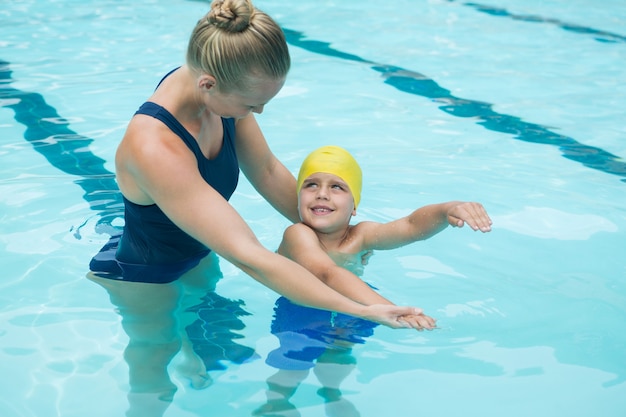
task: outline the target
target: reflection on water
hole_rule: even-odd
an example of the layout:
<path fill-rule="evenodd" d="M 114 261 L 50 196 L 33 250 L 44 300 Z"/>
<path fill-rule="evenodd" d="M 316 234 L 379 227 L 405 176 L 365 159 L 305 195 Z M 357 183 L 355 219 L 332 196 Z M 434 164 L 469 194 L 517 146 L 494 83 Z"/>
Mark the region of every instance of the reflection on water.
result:
<path fill-rule="evenodd" d="M 182 377 L 188 380 L 191 387 L 201 389 L 209 387 L 212 381 L 208 371 L 226 368 L 224 363 L 231 362 L 239 364 L 256 357 L 252 348 L 238 344 L 235 340 L 242 337 L 235 332 L 244 329 L 245 325 L 238 317 L 249 314 L 242 308 L 244 302 L 231 300 L 218 295 L 215 291 L 216 284 L 222 277 L 217 256 L 211 253 L 202 260 L 199 265 L 172 283 L 158 284 L 119 281 L 99 277 L 92 273 L 88 277 L 105 289 L 122 320 L 122 326 L 129 339 L 123 355 L 129 370 L 128 410 L 126 415 L 130 417 L 162 416 L 173 400 L 177 389 L 170 376 L 169 366 L 173 358 L 180 353 L 182 359 L 176 363 L 175 371 Z"/>
<path fill-rule="evenodd" d="M 341 383 L 356 369 L 356 359 L 352 353 L 352 346 L 364 343 L 366 338 L 372 335 L 377 324 L 372 322 L 342 314 L 305 307 L 295 304 L 281 296 L 275 303 L 274 314 L 271 331 L 279 340 L 280 346 L 268 354 L 265 362 L 278 371 L 267 379 L 266 403 L 254 411 L 255 416 L 300 416 L 298 409 L 290 401 L 300 385 L 309 375 L 311 369 L 321 386 L 316 392 L 324 401 L 327 416 L 351 417 L 360 415 L 356 407 L 342 396 Z"/>

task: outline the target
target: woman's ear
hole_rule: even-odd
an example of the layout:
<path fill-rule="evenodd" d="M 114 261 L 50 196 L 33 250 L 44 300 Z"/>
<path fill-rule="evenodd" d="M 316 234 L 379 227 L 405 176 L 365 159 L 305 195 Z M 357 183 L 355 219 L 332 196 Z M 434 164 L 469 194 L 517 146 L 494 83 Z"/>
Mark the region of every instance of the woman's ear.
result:
<path fill-rule="evenodd" d="M 198 85 L 202 90 L 206 90 L 209 91 L 214 88 L 216 84 L 216 80 L 213 76 L 206 74 L 205 74 L 200 77 L 198 81 Z"/>

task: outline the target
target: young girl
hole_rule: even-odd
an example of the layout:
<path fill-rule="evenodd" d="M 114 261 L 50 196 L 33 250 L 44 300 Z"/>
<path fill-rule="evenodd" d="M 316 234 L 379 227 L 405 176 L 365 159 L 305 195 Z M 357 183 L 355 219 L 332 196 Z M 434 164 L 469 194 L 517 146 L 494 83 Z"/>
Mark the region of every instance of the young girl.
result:
<path fill-rule="evenodd" d="M 277 252 L 304 266 L 326 284 L 348 297 L 365 305 L 392 303 L 359 278 L 363 268 L 361 259 L 368 251 L 392 249 L 431 237 L 449 226 L 461 227 L 466 223 L 474 230 L 490 232 L 491 220 L 481 204 L 456 201 L 425 206 L 402 218 L 386 223 L 365 221 L 351 226 L 350 221 L 360 201 L 362 182 L 362 174 L 358 163 L 345 149 L 335 146 L 326 146 L 313 151 L 302 164 L 297 181 L 300 222 L 287 228 Z M 348 416 L 355 415 L 352 405 L 341 395 L 340 385 L 356 365 L 356 359 L 352 354 L 352 347 L 373 334 L 376 323 L 342 314 L 297 305 L 281 296 L 275 304 L 275 313 L 271 331 L 279 340 L 280 346 L 269 353 L 265 363 L 279 370 L 267 379 L 268 400 L 254 415 L 266 415 L 295 408 L 289 401 L 311 368 L 323 386 L 318 392 L 323 397 L 327 407 L 336 409 L 336 415 Z M 435 328 L 435 319 L 422 313 L 403 316 L 402 320 L 421 330 Z"/>

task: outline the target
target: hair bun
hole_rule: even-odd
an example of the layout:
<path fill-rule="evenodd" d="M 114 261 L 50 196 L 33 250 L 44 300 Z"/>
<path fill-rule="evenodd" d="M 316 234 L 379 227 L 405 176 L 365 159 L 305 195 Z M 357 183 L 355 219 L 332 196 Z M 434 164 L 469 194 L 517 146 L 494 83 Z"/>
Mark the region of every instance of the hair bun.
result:
<path fill-rule="evenodd" d="M 214 0 L 211 5 L 211 9 L 207 16 L 208 23 L 214 25 L 219 28 L 231 32 L 240 32 L 246 29 L 249 25 L 252 15 L 254 11 L 254 7 L 249 0 Z"/>

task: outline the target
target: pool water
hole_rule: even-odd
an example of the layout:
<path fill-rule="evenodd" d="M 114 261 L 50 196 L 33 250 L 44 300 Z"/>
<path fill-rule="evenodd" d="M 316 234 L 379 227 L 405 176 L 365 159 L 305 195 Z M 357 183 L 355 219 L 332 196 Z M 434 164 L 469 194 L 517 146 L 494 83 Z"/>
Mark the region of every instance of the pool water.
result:
<path fill-rule="evenodd" d="M 0 263 L 4 273 L 0 285 L 0 414 L 4 417 L 95 416 L 381 416 L 587 416 L 620 417 L 626 414 L 626 131 L 626 5 L 623 1 L 553 0 L 471 2 L 424 0 L 338 2 L 257 0 L 255 4 L 273 16 L 286 31 L 294 65 L 284 88 L 257 118 L 275 154 L 295 173 L 305 155 L 320 145 L 335 144 L 351 149 L 364 170 L 363 195 L 356 220 L 389 221 L 426 204 L 451 200 L 481 201 L 495 222 L 490 234 L 450 228 L 429 240 L 392 251 L 377 252 L 365 270 L 364 279 L 397 304 L 416 305 L 438 319 L 439 329 L 428 333 L 378 327 L 348 354 L 328 355 L 309 373 L 282 380 L 283 388 L 268 389 L 278 372 L 264 360 L 280 345 L 271 328 L 277 296 L 222 259 L 212 271 L 218 285 L 187 312 L 193 322 L 188 333 L 211 368 L 209 381 L 190 381 L 180 372 L 181 354 L 167 368 L 177 393 L 166 401 L 147 395 L 130 395 L 129 368 L 123 353 L 130 339 L 108 293 L 86 277 L 89 260 L 123 224 L 112 159 L 129 118 L 167 71 L 182 63 L 188 35 L 209 4 L 201 1 L 23 1 L 4 4 L 0 13 Z M 243 179 L 232 201 L 266 247 L 276 249 L 287 223 Z"/>

